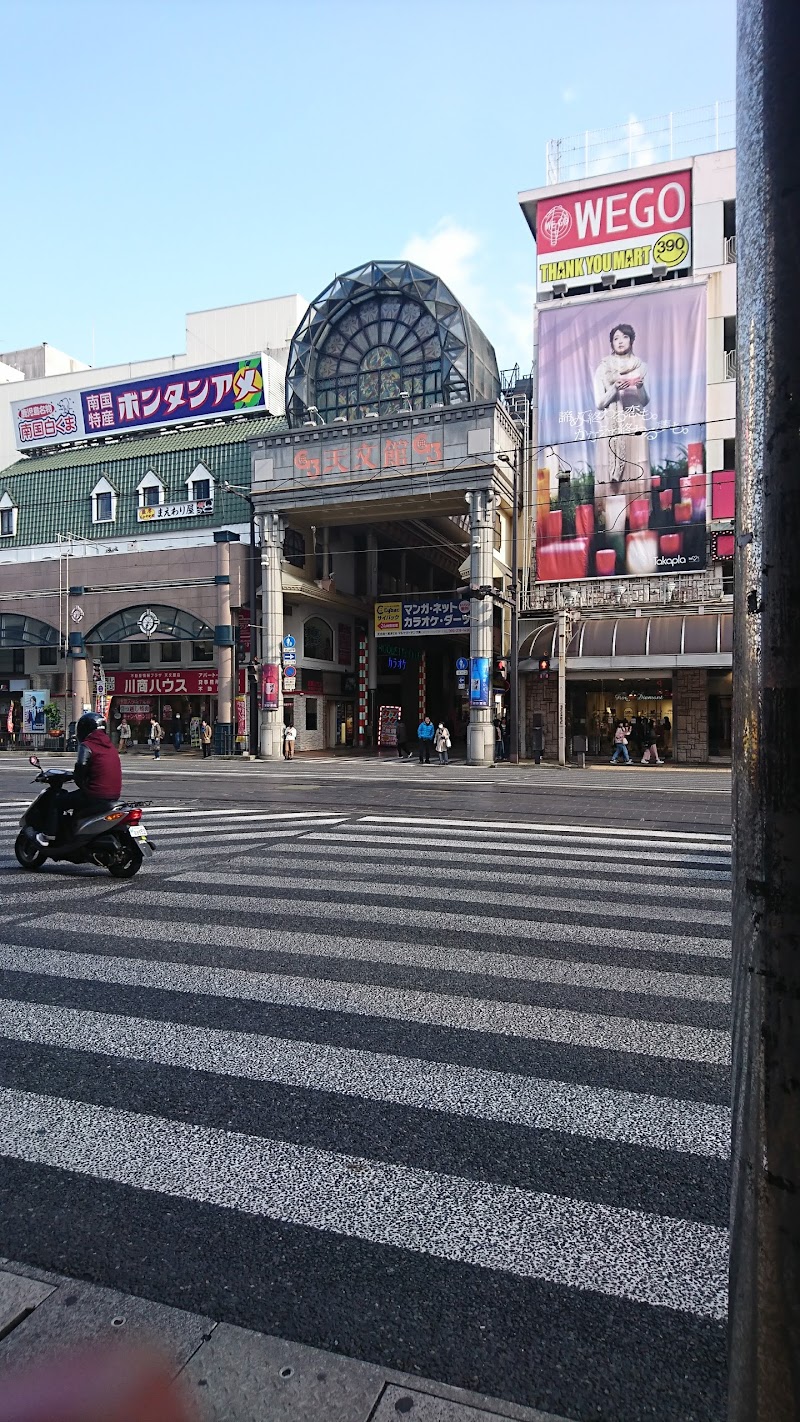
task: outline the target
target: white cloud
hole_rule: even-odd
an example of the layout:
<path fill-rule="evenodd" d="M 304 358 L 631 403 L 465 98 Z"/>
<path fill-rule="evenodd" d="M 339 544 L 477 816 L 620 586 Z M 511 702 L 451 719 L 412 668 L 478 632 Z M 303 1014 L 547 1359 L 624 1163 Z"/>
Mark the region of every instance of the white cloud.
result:
<path fill-rule="evenodd" d="M 451 218 L 445 217 L 438 222 L 429 235 L 425 236 L 417 234 L 411 237 L 403 249 L 402 256 L 440 277 L 468 310 L 478 318 L 477 309 L 483 303 L 483 291 L 476 278 L 476 262 L 482 247 L 481 239 L 478 234 L 460 225 Z"/>

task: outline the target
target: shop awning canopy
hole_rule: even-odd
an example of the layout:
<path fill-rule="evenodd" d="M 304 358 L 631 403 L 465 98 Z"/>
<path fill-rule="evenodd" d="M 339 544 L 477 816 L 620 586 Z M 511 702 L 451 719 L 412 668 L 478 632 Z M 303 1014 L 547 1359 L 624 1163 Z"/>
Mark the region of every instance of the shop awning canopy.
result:
<path fill-rule="evenodd" d="M 567 650 L 568 674 L 651 670 L 655 673 L 684 668 L 730 669 L 732 665 L 733 618 L 730 612 L 684 613 L 580 619 L 576 624 Z M 538 658 L 549 656 L 552 669 L 558 667 L 558 623 L 550 620 L 532 629 L 523 626 L 520 647 L 520 672 L 538 671 Z"/>

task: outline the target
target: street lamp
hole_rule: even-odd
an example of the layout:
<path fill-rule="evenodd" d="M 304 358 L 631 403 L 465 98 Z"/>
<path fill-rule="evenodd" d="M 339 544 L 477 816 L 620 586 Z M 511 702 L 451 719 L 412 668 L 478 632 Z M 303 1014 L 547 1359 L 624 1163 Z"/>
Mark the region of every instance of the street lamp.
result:
<path fill-rule="evenodd" d="M 250 548 L 248 564 L 248 598 L 250 606 L 250 663 L 254 662 L 256 643 L 255 635 L 256 623 L 256 558 L 255 535 L 256 514 L 252 496 L 242 487 L 223 482 L 222 487 L 225 492 L 231 493 L 246 502 L 249 508 L 249 528 Z M 257 679 L 252 675 L 248 675 L 249 715 L 249 751 L 251 755 L 257 755 L 259 746 L 258 735 L 258 722 L 259 716 Z"/>

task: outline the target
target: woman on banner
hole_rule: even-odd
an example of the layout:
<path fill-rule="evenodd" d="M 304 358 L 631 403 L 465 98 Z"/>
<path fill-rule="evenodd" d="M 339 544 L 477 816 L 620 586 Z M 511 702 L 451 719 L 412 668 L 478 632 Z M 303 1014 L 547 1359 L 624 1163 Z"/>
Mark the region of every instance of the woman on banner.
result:
<path fill-rule="evenodd" d="M 651 494 L 649 443 L 646 437 L 644 411 L 650 400 L 646 385 L 648 372 L 646 364 L 634 353 L 635 331 L 631 324 L 621 323 L 612 327 L 609 334 L 611 353 L 603 358 L 595 370 L 594 391 L 596 408 L 600 413 L 598 436 L 595 447 L 595 511 L 609 534 L 624 535 L 627 513 L 632 497 Z M 607 502 L 610 496 L 618 496 L 611 502 Z"/>

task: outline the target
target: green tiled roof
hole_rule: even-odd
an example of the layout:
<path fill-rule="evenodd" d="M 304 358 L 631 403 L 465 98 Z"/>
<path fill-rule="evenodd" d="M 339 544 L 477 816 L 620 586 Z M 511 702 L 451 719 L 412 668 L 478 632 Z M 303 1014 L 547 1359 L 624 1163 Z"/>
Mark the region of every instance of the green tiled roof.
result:
<path fill-rule="evenodd" d="M 185 427 L 139 438 L 20 459 L 0 474 L 0 497 L 7 491 L 18 511 L 16 536 L 0 541 L 0 548 L 53 542 L 63 533 L 106 543 L 115 538 L 147 538 L 149 534 L 172 532 L 187 528 L 211 530 L 225 524 L 246 522 L 248 515 L 241 499 L 218 488 L 225 481 L 249 488 L 251 474 L 248 441 L 267 434 L 277 434 L 288 427 L 284 417 L 260 416 L 228 421 L 217 426 Z M 194 518 L 146 524 L 137 521 L 137 486 L 148 471 L 155 473 L 166 487 L 165 502 L 186 501 L 186 479 L 201 462 L 217 483 L 213 513 Z M 117 515 L 114 523 L 93 524 L 91 492 L 103 476 L 117 492 Z"/>

